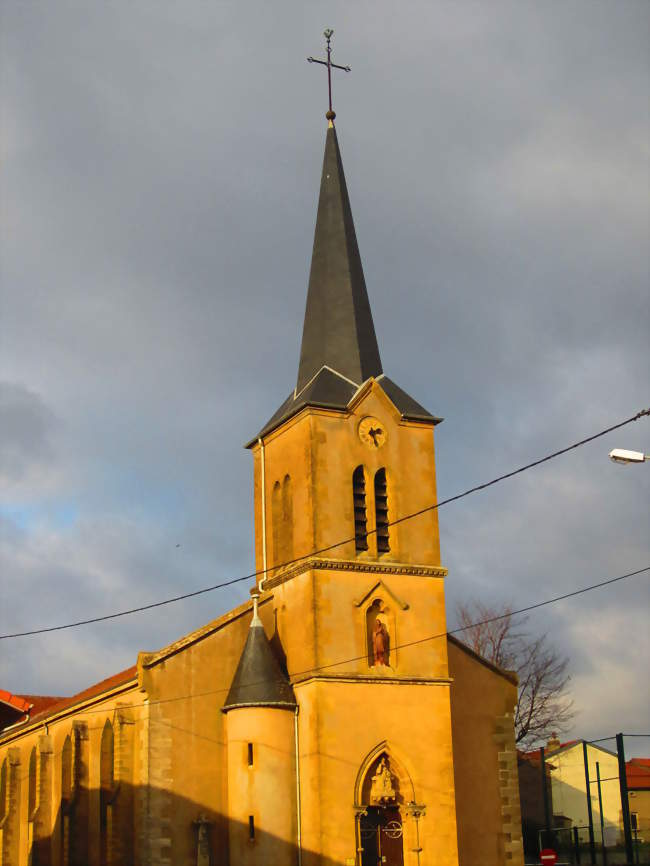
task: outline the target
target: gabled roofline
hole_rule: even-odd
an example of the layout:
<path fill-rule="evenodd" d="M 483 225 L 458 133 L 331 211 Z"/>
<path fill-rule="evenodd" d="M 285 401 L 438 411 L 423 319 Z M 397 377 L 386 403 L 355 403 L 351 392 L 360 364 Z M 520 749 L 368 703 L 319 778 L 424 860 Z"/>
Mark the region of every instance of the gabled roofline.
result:
<path fill-rule="evenodd" d="M 545 752 L 545 759 L 550 760 L 557 756 L 577 747 L 580 747 L 584 744 L 591 748 L 597 749 L 613 757 L 617 757 L 617 753 L 605 748 L 598 744 L 582 739 L 577 739 L 550 751 Z"/>
<path fill-rule="evenodd" d="M 517 674 L 513 671 L 509 671 L 498 666 L 489 661 L 451 634 L 447 633 L 448 642 L 452 644 L 483 665 L 512 684 L 517 686 L 519 681 Z"/>
<path fill-rule="evenodd" d="M 82 713 L 84 709 L 138 687 L 137 667 L 134 666 L 105 679 L 70 697 L 66 698 L 19 724 L 0 732 L 0 743 L 8 742 L 34 730 L 69 716 Z M 110 682 L 105 689 L 95 692 L 94 688 Z M 10 736 L 4 736 L 11 730 Z M 123 675 L 125 679 L 119 679 Z"/>

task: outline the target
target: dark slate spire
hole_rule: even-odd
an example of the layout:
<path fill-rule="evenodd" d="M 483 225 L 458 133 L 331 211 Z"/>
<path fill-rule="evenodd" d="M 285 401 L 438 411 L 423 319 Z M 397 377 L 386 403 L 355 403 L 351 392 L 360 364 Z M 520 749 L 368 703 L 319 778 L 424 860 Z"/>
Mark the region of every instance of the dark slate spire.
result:
<path fill-rule="evenodd" d="M 436 424 L 442 420 L 430 413 L 387 377 L 383 373 L 356 237 L 335 128 L 329 117 L 302 342 L 297 386 L 256 436 L 247 443 L 248 448 L 307 406 L 345 411 L 361 385 L 372 376 L 405 419 Z"/>
<path fill-rule="evenodd" d="M 293 689 L 271 648 L 262 624 L 257 613 L 257 600 L 255 596 L 253 616 L 245 645 L 227 697 L 222 709 L 223 713 L 239 707 L 274 707 L 292 709 L 297 705 Z"/>
<path fill-rule="evenodd" d="M 324 365 L 358 385 L 370 377 L 381 375 L 382 367 L 363 272 L 335 128 L 330 121 L 327 133 L 302 342 L 296 392 L 300 392 Z"/>

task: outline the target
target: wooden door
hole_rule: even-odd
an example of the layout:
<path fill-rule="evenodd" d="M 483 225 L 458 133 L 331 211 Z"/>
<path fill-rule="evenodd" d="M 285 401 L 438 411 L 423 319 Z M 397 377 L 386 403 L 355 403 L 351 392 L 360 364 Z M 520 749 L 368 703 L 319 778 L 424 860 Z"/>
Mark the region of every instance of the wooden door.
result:
<path fill-rule="evenodd" d="M 362 866 L 403 866 L 403 830 L 401 816 L 398 807 L 368 807 L 366 815 L 361 816 L 360 823 L 361 846 L 363 850 L 362 857 Z"/>

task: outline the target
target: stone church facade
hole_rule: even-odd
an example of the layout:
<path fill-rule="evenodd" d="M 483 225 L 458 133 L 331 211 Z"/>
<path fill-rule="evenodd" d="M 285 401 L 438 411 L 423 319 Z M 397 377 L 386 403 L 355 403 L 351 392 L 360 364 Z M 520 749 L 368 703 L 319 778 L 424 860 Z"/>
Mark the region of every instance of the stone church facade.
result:
<path fill-rule="evenodd" d="M 254 465 L 256 585 L 251 600 L 154 654 L 140 653 L 135 666 L 69 699 L 0 694 L 0 865 L 5 866 L 130 866 L 379 866 L 520 866 L 523 862 L 513 715 L 517 692 L 515 675 L 494 667 L 446 633 L 445 568 L 441 565 L 436 500 L 434 430 L 439 421 L 383 373 L 333 121 L 328 126 L 297 386 L 249 445 Z"/>

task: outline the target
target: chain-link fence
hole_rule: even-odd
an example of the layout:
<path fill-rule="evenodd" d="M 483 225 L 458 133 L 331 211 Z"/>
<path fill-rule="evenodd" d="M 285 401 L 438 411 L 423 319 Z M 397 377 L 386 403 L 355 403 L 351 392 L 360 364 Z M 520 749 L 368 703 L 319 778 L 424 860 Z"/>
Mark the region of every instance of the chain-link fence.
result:
<path fill-rule="evenodd" d="M 588 826 L 581 827 L 559 828 L 549 831 L 540 831 L 538 841 L 540 851 L 546 848 L 554 849 L 558 855 L 557 866 L 645 866 L 650 863 L 650 839 L 645 839 L 637 832 L 633 832 L 633 862 L 629 864 L 623 839 L 620 843 L 603 845 L 603 841 L 598 834 L 595 834 L 593 849 L 593 858 Z M 527 863 L 540 864 L 539 857 L 527 858 Z"/>
<path fill-rule="evenodd" d="M 557 866 L 650 866 L 650 767 L 646 759 L 625 760 L 624 737 L 648 737 L 640 734 L 628 735 L 620 734 L 597 741 L 573 741 L 547 754 L 544 748 L 540 749 L 540 786 L 545 816 L 535 824 L 524 819 L 525 864 L 540 864 L 539 853 L 544 849 L 553 849 L 558 855 Z M 596 745 L 606 741 L 615 747 L 615 751 Z"/>

